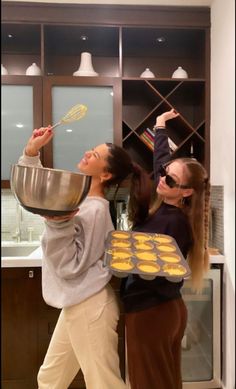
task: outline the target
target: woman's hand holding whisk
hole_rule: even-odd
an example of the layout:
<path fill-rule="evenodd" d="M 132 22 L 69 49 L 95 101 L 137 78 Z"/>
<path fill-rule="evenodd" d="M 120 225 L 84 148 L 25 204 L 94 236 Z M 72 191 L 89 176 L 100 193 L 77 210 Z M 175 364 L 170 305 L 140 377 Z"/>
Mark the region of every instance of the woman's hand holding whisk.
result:
<path fill-rule="evenodd" d="M 32 135 L 29 139 L 25 148 L 25 152 L 27 156 L 31 156 L 32 157 L 38 155 L 39 150 L 48 143 L 52 138 L 54 134 L 51 128 L 51 124 L 46 127 L 41 127 L 40 129 L 36 129 L 34 130 Z"/>

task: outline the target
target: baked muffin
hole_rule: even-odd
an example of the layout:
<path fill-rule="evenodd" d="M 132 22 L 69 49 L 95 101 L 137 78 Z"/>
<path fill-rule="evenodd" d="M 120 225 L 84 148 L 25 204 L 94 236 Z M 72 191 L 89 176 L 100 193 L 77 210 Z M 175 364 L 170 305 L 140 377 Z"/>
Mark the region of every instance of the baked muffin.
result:
<path fill-rule="evenodd" d="M 158 243 L 162 244 L 162 243 L 164 244 L 169 243 L 173 240 L 170 236 L 162 234 L 156 234 L 153 236 L 153 240 Z"/>
<path fill-rule="evenodd" d="M 123 271 L 127 272 L 128 271 L 132 270 L 134 267 L 134 265 L 131 259 L 123 259 L 125 260 L 117 259 L 113 259 L 110 264 L 110 267 L 116 270 Z"/>
<path fill-rule="evenodd" d="M 130 234 L 131 235 L 129 232 L 123 231 L 113 231 L 111 234 L 112 238 L 121 239 L 126 239 L 130 238 Z"/>
<path fill-rule="evenodd" d="M 112 249 L 107 251 L 108 254 L 111 254 L 113 260 L 114 259 L 125 259 L 130 258 L 132 254 L 131 250 L 127 249 L 115 248 Z"/>
<path fill-rule="evenodd" d="M 162 252 L 175 252 L 176 250 L 175 246 L 171 244 L 158 244 L 157 247 L 158 250 Z"/>
<path fill-rule="evenodd" d="M 152 236 L 148 234 L 140 232 L 134 232 L 132 235 L 132 237 L 136 240 L 140 242 L 148 241 L 152 239 Z"/>
<path fill-rule="evenodd" d="M 170 263 L 177 263 L 181 261 L 181 259 L 179 255 L 173 253 L 170 253 L 166 254 L 160 254 L 159 257 L 162 261 Z"/>
<path fill-rule="evenodd" d="M 127 239 L 112 239 L 111 242 L 111 246 L 114 247 L 123 248 L 127 248 L 131 246 L 131 242 Z"/>
<path fill-rule="evenodd" d="M 155 246 L 151 243 L 147 241 L 137 241 L 139 242 L 135 243 L 134 244 L 135 249 L 142 250 L 152 250 L 154 247 Z"/>
<path fill-rule="evenodd" d="M 135 266 L 142 272 L 151 274 L 156 273 L 158 273 L 160 271 L 160 267 L 157 263 L 149 262 L 140 262 Z"/>
<path fill-rule="evenodd" d="M 165 264 L 164 266 L 163 264 L 162 270 L 172 276 L 183 276 L 187 271 L 185 267 L 179 264 Z"/>
<path fill-rule="evenodd" d="M 151 251 L 137 251 L 134 253 L 137 259 L 139 260 L 152 261 L 156 261 L 157 259 L 157 254 Z"/>

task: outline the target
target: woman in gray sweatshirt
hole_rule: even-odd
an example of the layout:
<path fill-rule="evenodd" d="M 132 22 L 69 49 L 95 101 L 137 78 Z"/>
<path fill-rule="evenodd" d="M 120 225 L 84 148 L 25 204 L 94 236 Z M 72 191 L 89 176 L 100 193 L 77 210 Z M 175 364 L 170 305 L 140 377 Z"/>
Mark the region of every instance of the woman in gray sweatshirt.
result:
<path fill-rule="evenodd" d="M 111 185 L 119 184 L 130 175 L 131 182 L 131 196 L 130 200 L 131 214 L 141 221 L 147 216 L 150 198 L 150 183 L 148 175 L 137 165 L 133 163 L 128 154 L 121 148 L 112 144 L 104 143 L 85 153 L 78 165 L 79 171 L 92 176 L 91 187 L 88 195 L 76 212 L 60 217 L 45 217 L 45 229 L 42 239 L 43 258 L 42 263 L 42 291 L 45 302 L 53 307 L 60 308 L 61 312 L 43 363 L 38 374 L 38 389 L 67 389 L 78 371 L 82 369 L 87 389 L 122 389 L 127 388 L 120 375 L 118 350 L 118 336 L 116 330 L 119 317 L 119 309 L 114 292 L 109 284 L 111 277 L 109 270 L 103 264 L 105 241 L 109 232 L 114 229 L 109 210 L 109 203 L 105 197 L 105 189 Z M 50 126 L 34 131 L 25 148 L 23 154 L 19 160 L 19 164 L 31 166 L 41 166 L 39 150 L 53 138 L 53 132 Z"/>

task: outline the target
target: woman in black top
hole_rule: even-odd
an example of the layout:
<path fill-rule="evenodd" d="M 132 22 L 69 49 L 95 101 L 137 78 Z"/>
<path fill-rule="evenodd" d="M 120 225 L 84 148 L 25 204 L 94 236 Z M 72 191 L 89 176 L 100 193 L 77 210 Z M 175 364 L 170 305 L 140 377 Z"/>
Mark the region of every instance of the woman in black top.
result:
<path fill-rule="evenodd" d="M 181 288 L 184 281 L 172 282 L 164 277 L 157 277 L 151 281 L 145 280 L 136 275 L 130 275 L 122 280 L 121 291 L 121 298 L 124 304 L 126 328 L 128 364 L 129 377 L 132 389 L 182 389 L 181 368 L 181 342 L 187 322 L 187 310 L 181 296 Z M 172 109 L 157 117 L 155 126 L 154 163 L 154 169 L 159 203 L 151 210 L 149 216 L 133 223 L 133 230 L 154 233 L 162 233 L 172 236 L 176 241 L 185 258 L 188 259 L 192 274 L 191 278 L 193 290 L 200 290 L 204 271 L 208 269 L 209 258 L 207 249 L 208 233 L 208 219 L 210 184 L 205 170 L 202 165 L 192 158 L 181 158 L 170 161 L 168 139 L 165 128 L 166 121 L 177 117 L 179 115 Z"/>

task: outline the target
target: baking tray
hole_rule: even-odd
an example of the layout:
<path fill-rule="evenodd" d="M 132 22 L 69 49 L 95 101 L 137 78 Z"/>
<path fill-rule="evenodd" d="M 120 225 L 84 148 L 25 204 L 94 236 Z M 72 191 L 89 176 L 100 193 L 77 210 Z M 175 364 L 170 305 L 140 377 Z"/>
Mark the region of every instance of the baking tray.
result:
<path fill-rule="evenodd" d="M 168 235 L 152 233 L 146 233 L 135 231 L 130 231 L 116 230 L 109 233 L 106 243 L 105 250 L 104 265 L 108 266 L 113 275 L 121 278 L 126 277 L 130 274 L 137 274 L 142 278 L 149 280 L 155 279 L 157 277 L 165 277 L 173 282 L 178 282 L 181 280 L 190 276 L 191 272 L 187 262 L 183 256 L 174 238 Z"/>

